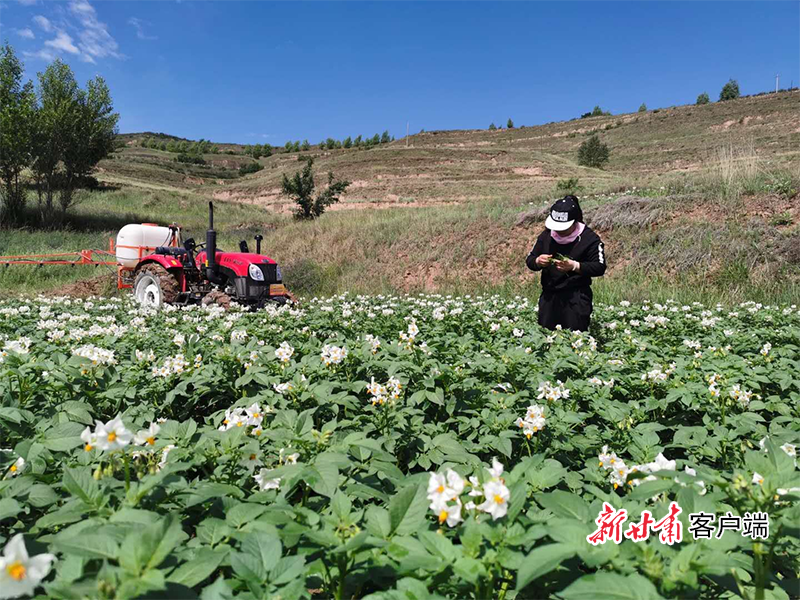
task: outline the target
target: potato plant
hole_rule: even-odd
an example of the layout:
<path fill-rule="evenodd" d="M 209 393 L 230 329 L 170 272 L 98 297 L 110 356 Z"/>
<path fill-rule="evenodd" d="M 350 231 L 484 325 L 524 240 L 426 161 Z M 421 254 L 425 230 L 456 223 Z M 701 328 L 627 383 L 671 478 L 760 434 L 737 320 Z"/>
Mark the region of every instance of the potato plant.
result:
<path fill-rule="evenodd" d="M 677 303 L 596 305 L 591 334 L 539 329 L 535 303 L 523 297 L 426 295 L 410 297 L 342 295 L 254 313 L 204 306 L 150 312 L 126 299 L 17 298 L 0 302 L 0 474 L 0 597 L 83 598 L 488 598 L 789 598 L 797 595 L 800 566 L 800 480 L 795 449 L 800 440 L 800 314 L 796 306 L 682 306 Z M 617 541 L 602 519 L 625 514 Z M 766 514 L 768 532 L 755 527 Z"/>

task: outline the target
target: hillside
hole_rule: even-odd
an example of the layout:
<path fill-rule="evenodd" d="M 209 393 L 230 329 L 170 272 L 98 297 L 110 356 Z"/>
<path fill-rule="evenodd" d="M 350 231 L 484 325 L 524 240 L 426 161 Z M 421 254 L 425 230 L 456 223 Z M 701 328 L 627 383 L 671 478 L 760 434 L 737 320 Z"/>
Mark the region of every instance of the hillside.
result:
<path fill-rule="evenodd" d="M 108 189 L 85 194 L 67 232 L 17 231 L 0 239 L 0 254 L 107 246 L 107 239 L 126 221 L 180 221 L 191 235 L 203 234 L 205 202 L 216 200 L 222 242 L 231 248 L 240 239 L 265 230 L 267 251 L 284 266 L 288 283 L 301 293 L 427 291 L 505 290 L 510 293 L 536 293 L 537 280 L 525 269 L 524 258 L 542 222 L 541 209 L 559 194 L 555 183 L 566 178 L 579 178 L 579 193 L 590 224 L 606 238 L 611 269 L 597 290 L 608 299 L 624 296 L 775 300 L 798 296 L 800 200 L 792 192 L 800 187 L 800 92 L 764 95 L 702 106 L 687 106 L 511 129 L 425 132 L 368 150 L 348 149 L 275 154 L 259 160 L 264 170 L 241 178 L 238 167 L 254 161 L 233 144 L 205 157 L 208 166 L 176 164 L 174 154 L 136 146 L 137 134 L 123 136 L 126 145 L 99 166 L 97 177 Z M 305 157 L 314 156 L 318 175 L 330 171 L 353 182 L 342 202 L 316 223 L 292 221 L 290 203 L 278 193 L 281 177 L 299 170 Z M 2 274 L 0 288 L 49 289 L 88 275 L 79 269 L 72 272 Z M 611 161 L 604 171 L 576 165 L 577 147 L 594 131 L 611 147 Z"/>

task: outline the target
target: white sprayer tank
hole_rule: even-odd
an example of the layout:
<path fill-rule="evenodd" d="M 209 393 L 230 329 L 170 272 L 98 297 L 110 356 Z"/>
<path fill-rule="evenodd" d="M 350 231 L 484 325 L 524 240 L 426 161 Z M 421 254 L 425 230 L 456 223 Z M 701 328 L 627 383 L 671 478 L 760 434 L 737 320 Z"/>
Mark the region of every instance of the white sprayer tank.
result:
<path fill-rule="evenodd" d="M 164 227 L 153 224 L 130 224 L 123 227 L 118 233 L 116 240 L 116 256 L 118 264 L 124 267 L 133 268 L 137 265 L 141 257 L 152 253 L 156 247 L 169 245 L 173 233 L 168 227 Z"/>

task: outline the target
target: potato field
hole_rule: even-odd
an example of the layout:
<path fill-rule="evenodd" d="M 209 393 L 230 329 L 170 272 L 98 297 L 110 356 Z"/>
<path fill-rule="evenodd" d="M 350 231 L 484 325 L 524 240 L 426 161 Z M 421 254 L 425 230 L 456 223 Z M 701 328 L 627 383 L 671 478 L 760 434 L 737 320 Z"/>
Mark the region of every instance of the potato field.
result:
<path fill-rule="evenodd" d="M 717 598 L 786 599 L 800 595 L 800 480 L 796 449 L 800 442 L 800 311 L 797 306 L 641 304 L 595 305 L 591 334 L 541 330 L 535 301 L 523 297 L 419 295 L 406 297 L 342 295 L 253 312 L 215 307 L 145 309 L 128 299 L 41 298 L 0 300 L 0 593 L 0 597 L 83 598 L 323 599 L 523 598 L 596 599 Z"/>

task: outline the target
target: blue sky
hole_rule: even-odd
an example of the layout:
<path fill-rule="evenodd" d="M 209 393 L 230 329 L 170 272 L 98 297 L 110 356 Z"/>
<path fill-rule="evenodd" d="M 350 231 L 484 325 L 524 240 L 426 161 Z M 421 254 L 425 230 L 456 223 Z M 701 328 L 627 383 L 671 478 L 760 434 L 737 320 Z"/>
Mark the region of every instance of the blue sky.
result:
<path fill-rule="evenodd" d="M 203 0 L 0 0 L 0 39 L 9 40 L 23 58 L 30 78 L 57 55 L 70 64 L 81 82 L 100 73 L 108 81 L 120 118 L 120 132 L 161 131 L 189 138 L 227 142 L 283 144 L 288 139 L 308 139 L 313 144 L 325 138 L 381 132 L 385 129 L 400 138 L 409 120 L 411 131 L 486 127 L 491 121 L 503 125 L 510 116 L 517 125 L 531 125 L 573 118 L 599 104 L 614 113 L 635 111 L 643 101 L 651 108 L 691 103 L 704 90 L 715 100 L 727 79 L 736 78 L 744 95 L 774 88 L 776 72 L 781 74 L 781 88 L 800 83 L 800 2 L 287 2 Z"/>

